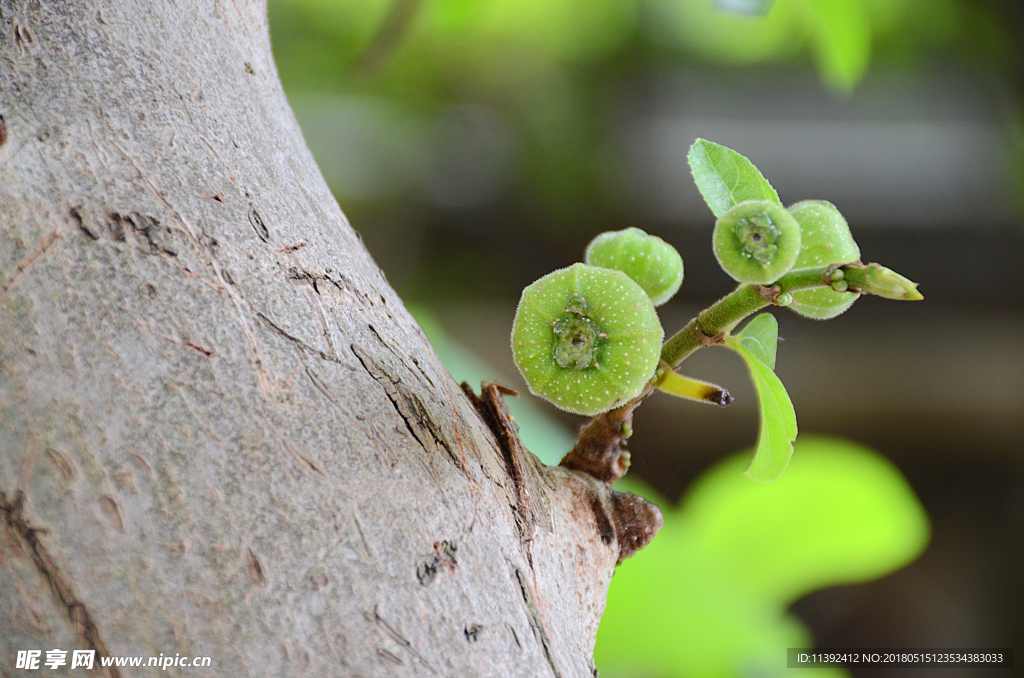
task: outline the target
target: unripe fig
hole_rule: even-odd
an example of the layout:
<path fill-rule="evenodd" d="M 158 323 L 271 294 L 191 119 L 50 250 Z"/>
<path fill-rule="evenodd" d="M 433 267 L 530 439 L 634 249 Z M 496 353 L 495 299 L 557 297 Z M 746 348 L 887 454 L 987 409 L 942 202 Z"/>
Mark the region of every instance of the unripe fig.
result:
<path fill-rule="evenodd" d="M 793 268 L 801 248 L 801 228 L 791 214 L 780 204 L 767 200 L 752 200 L 739 203 L 731 208 L 716 221 L 713 237 L 713 249 L 721 268 L 736 280 L 743 283 L 764 284 L 772 283 Z"/>
<path fill-rule="evenodd" d="M 683 260 L 675 248 L 660 238 L 650 235 L 638 228 L 633 227 L 620 231 L 606 232 L 599 235 L 590 242 L 585 251 L 585 263 L 592 265 L 622 271 L 637 283 L 648 295 L 655 306 L 661 305 L 673 296 L 681 286 L 684 275 Z"/>
<path fill-rule="evenodd" d="M 789 211 L 800 224 L 802 232 L 802 245 L 794 269 L 823 267 L 835 263 L 845 263 L 859 260 L 860 252 L 846 221 L 834 205 L 828 202 L 819 200 L 806 200 L 790 206 Z M 803 317 L 822 320 L 834 317 L 844 312 L 856 301 L 860 295 L 826 288 L 798 291 L 793 296 L 794 302 L 787 307 Z M 837 287 L 845 284 L 840 275 L 832 275 Z"/>
<path fill-rule="evenodd" d="M 623 272 L 584 264 L 576 264 L 549 274 L 527 287 L 523 292 L 514 321 L 511 340 L 515 362 L 532 392 L 565 410 L 584 415 L 594 415 L 608 410 L 638 395 L 653 375 L 659 361 L 663 331 L 651 300 L 641 287 Z"/>

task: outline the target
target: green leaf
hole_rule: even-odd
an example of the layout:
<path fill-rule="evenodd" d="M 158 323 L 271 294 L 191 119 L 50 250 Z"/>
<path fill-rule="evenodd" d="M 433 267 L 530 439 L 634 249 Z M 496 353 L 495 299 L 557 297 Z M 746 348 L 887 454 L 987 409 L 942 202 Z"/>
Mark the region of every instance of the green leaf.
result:
<path fill-rule="evenodd" d="M 716 563 L 719 572 L 753 595 L 762 596 L 786 606 L 814 590 L 842 583 L 863 581 L 883 575 L 908 562 L 923 551 L 929 536 L 928 520 L 911 487 L 892 462 L 858 443 L 801 435 L 791 467 L 776 483 L 750 483 L 739 475 L 750 456 L 740 454 L 704 475 L 688 493 L 684 507 L 700 550 Z"/>
<path fill-rule="evenodd" d="M 776 362 L 778 338 L 778 323 L 775 317 L 769 313 L 764 313 L 757 316 L 749 322 L 740 334 L 734 338 L 739 341 L 757 358 L 774 371 Z"/>
<path fill-rule="evenodd" d="M 594 658 L 603 678 L 620 678 L 642 675 L 676 678 L 700 676 L 793 676 L 804 678 L 849 676 L 843 669 L 785 671 L 785 647 L 814 646 L 809 630 L 787 609 L 796 600 L 815 589 L 870 581 L 906 565 L 923 551 L 929 536 L 928 518 L 908 482 L 891 462 L 861 445 L 847 441 L 800 436 L 792 465 L 776 483 L 751 483 L 740 474 L 750 459 L 749 451 L 733 455 L 698 478 L 678 508 L 660 503 L 666 524 L 650 545 L 615 569 L 597 639 Z"/>
<path fill-rule="evenodd" d="M 733 206 L 747 200 L 771 200 L 781 204 L 778 194 L 765 178 L 747 158 L 736 152 L 719 144 L 698 138 L 690 148 L 688 159 L 695 182 L 706 202 L 716 217 L 720 216 Z"/>
<path fill-rule="evenodd" d="M 775 363 L 777 324 L 773 316 L 770 321 L 760 319 L 770 314 L 763 314 L 749 324 L 750 334 L 745 330 L 735 337 L 726 337 L 725 344 L 743 357 L 751 374 L 760 403 L 760 426 L 755 455 L 745 474 L 758 481 L 771 481 L 777 479 L 788 466 L 797 434 L 797 425 L 794 408 L 785 388 L 768 363 Z"/>

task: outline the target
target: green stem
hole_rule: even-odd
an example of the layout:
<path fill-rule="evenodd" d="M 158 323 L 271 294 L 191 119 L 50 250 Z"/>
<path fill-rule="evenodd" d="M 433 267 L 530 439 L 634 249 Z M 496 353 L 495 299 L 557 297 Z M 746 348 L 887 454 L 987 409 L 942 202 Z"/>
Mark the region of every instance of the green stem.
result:
<path fill-rule="evenodd" d="M 832 265 L 826 267 L 802 269 L 785 275 L 770 287 L 760 285 L 744 284 L 703 311 L 663 345 L 661 360 L 676 368 L 688 357 L 697 350 L 713 343 L 720 343 L 721 336 L 730 331 L 747 316 L 773 303 L 779 295 L 820 287 L 831 287 L 829 277 L 835 269 Z M 844 266 L 843 271 L 850 270 Z"/>

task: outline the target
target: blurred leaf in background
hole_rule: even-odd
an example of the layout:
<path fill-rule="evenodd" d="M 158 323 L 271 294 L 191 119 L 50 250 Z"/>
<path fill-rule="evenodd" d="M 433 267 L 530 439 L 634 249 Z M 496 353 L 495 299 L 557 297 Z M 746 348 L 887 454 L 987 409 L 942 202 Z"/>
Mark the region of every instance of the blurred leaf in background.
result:
<path fill-rule="evenodd" d="M 498 45 L 520 45 L 554 60 L 575 62 L 591 60 L 618 47 L 628 38 L 634 27 L 635 9 L 633 0 L 424 0 L 425 29 L 443 35 L 454 33 L 463 36 L 472 36 L 478 47 Z"/>
<path fill-rule="evenodd" d="M 515 224 L 518 234 L 560 244 L 622 226 L 621 203 L 609 184 L 623 169 L 612 140 L 631 99 L 630 89 L 673 69 L 785 64 L 791 67 L 813 62 L 823 82 L 833 91 L 848 92 L 864 77 L 873 58 L 906 65 L 942 51 L 972 58 L 1005 54 L 1008 49 L 992 17 L 965 0 L 775 0 L 763 17 L 727 11 L 709 0 L 269 0 L 275 58 L 289 98 L 328 181 L 351 218 L 365 230 L 374 255 L 387 259 L 392 249 L 403 273 L 391 272 L 401 292 L 419 294 L 438 281 L 406 264 L 416 261 L 422 234 L 444 221 L 446 227 L 476 232 L 482 210 L 488 210 L 492 239 Z M 758 115 L 757 97 L 736 101 L 738 118 Z M 375 218 L 389 225 L 374 229 Z"/>
<path fill-rule="evenodd" d="M 738 453 L 701 476 L 676 510 L 664 508 L 665 527 L 647 548 L 619 567 L 611 584 L 607 609 L 598 634 L 596 661 L 603 676 L 639 675 L 662 678 L 685 678 L 701 676 L 774 676 L 786 673 L 786 648 L 814 646 L 808 632 L 786 609 L 799 598 L 818 588 L 873 580 L 906 565 L 923 551 L 929 537 L 928 519 L 911 488 L 893 464 L 861 445 L 836 439 L 799 438 L 789 471 L 772 484 L 756 483 L 742 476 L 751 453 Z M 840 676 L 841 672 L 804 673 L 810 669 L 799 669 L 799 675 Z"/>
<path fill-rule="evenodd" d="M 648 0 L 653 15 L 660 19 L 656 24 L 660 39 L 705 57 L 726 63 L 745 64 L 791 57 L 810 44 L 822 80 L 840 91 L 850 91 L 863 76 L 870 62 L 873 27 L 884 29 L 899 23 L 908 0 L 777 0 L 763 17 L 724 12 L 713 4 L 702 0 Z M 873 14 L 879 18 L 873 23 Z"/>

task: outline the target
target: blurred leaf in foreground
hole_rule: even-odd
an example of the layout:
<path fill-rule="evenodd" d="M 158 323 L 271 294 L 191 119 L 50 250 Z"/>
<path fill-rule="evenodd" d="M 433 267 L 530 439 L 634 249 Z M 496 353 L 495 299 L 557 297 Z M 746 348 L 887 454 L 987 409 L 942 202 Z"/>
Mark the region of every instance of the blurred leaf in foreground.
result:
<path fill-rule="evenodd" d="M 831 439 L 801 438 L 789 471 L 773 484 L 752 483 L 741 475 L 750 452 L 739 453 L 712 469 L 697 481 L 679 508 L 664 510 L 665 527 L 646 549 L 619 567 L 611 584 L 607 609 L 597 637 L 596 662 L 604 677 L 647 675 L 652 678 L 685 678 L 701 676 L 776 676 L 792 673 L 803 678 L 846 675 L 841 670 L 786 669 L 786 647 L 814 646 L 805 627 L 785 609 L 803 595 L 824 587 L 870 581 L 906 565 L 921 553 L 930 535 L 927 517 L 906 480 L 889 461 L 859 444 Z"/>

